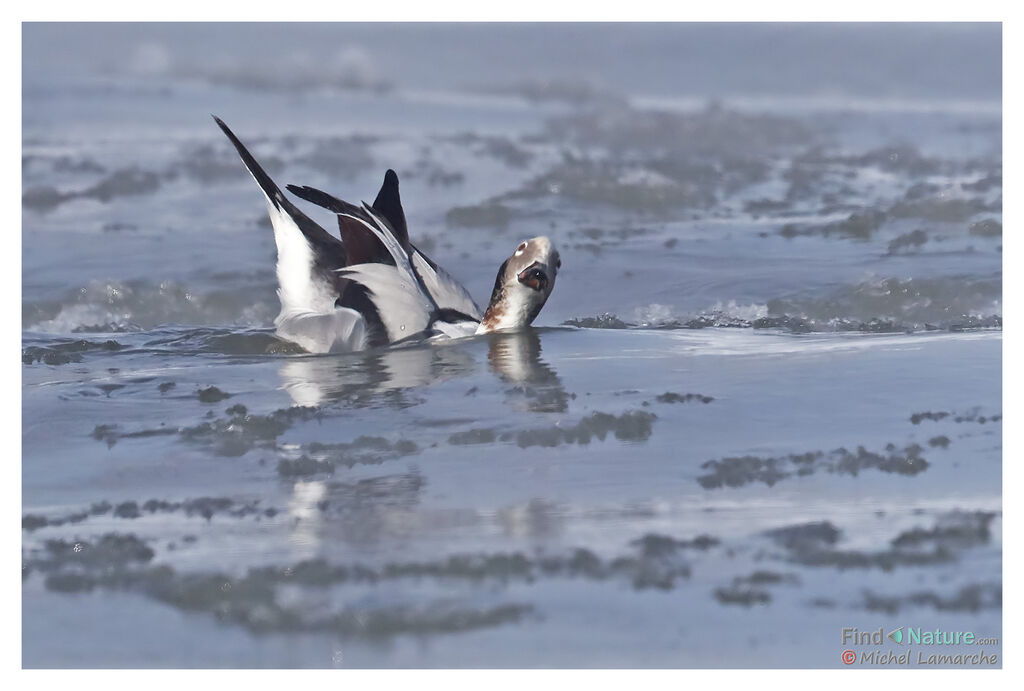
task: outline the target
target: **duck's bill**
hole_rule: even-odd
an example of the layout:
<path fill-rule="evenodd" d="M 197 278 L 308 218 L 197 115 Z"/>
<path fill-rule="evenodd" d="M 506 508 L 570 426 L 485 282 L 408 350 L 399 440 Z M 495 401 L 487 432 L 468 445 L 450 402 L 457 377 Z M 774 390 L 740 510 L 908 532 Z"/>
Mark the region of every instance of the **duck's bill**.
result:
<path fill-rule="evenodd" d="M 547 271 L 547 267 L 539 262 L 535 262 L 519 273 L 517 277 L 519 282 L 528 287 L 536 291 L 543 291 L 548 287 L 549 279 Z"/>

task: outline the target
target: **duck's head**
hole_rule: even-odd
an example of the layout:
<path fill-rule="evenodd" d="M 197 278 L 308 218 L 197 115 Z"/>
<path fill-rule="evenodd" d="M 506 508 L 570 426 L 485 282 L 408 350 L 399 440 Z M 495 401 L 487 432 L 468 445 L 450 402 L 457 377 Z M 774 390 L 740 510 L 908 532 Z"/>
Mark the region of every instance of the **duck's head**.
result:
<path fill-rule="evenodd" d="M 561 262 L 558 251 L 547 237 L 541 236 L 524 241 L 518 245 L 512 255 L 499 268 L 491 298 L 477 333 L 485 333 L 507 329 L 514 329 L 529 325 L 536 318 L 553 290 Z"/>

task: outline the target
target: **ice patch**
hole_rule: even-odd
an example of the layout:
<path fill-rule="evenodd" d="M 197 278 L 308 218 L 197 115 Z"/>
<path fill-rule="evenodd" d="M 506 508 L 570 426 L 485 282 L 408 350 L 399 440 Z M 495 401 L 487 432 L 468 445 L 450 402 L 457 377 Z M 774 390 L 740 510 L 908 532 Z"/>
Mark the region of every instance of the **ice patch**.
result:
<path fill-rule="evenodd" d="M 652 303 L 652 304 L 636 308 L 635 313 L 636 322 L 643 327 L 656 327 L 676 320 L 675 319 L 672 308 L 667 305 Z"/>
<path fill-rule="evenodd" d="M 768 315 L 768 309 L 767 305 L 758 303 L 740 304 L 734 300 L 730 300 L 726 303 L 716 302 L 709 311 L 712 314 L 717 314 L 726 315 L 732 318 L 752 322 Z"/>

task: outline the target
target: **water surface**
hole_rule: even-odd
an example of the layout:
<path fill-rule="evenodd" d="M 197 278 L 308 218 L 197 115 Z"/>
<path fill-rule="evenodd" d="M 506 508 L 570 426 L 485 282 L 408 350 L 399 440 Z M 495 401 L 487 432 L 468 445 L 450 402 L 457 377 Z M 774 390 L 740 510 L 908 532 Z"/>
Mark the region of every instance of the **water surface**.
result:
<path fill-rule="evenodd" d="M 25 25 L 24 36 L 23 181 L 23 665 L 30 667 L 842 667 L 842 628 L 924 627 L 1001 637 L 1002 226 L 1000 30 L 994 25 L 703 25 L 567 26 L 169 25 Z M 412 238 L 484 301 L 501 260 L 524 238 L 546 233 L 564 260 L 557 287 L 533 329 L 524 332 L 334 356 L 311 356 L 274 337 L 275 249 L 262 198 L 208 114 L 223 117 L 279 182 L 318 185 L 348 200 L 372 199 L 387 167 L 398 171 Z"/>

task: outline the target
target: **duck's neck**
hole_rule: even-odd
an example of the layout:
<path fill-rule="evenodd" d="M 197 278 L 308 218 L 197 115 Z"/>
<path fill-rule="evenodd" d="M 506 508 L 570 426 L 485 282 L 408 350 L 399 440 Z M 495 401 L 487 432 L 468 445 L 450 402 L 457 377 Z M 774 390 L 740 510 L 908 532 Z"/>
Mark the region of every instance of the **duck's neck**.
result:
<path fill-rule="evenodd" d="M 487 333 L 497 330 L 505 315 L 506 302 L 505 297 L 507 293 L 505 275 L 510 259 L 506 259 L 499 268 L 489 302 L 479 326 L 477 334 Z"/>
<path fill-rule="evenodd" d="M 508 328 L 501 325 L 506 321 L 505 307 L 504 303 L 492 301 L 488 306 L 477 330 L 477 334 L 492 332 L 502 328 Z"/>
<path fill-rule="evenodd" d="M 532 291 L 517 284 L 499 286 L 493 294 L 479 326 L 477 333 L 487 333 L 499 330 L 515 329 L 530 325 L 537 316 L 543 307 L 544 301 L 536 299 L 536 295 Z"/>

